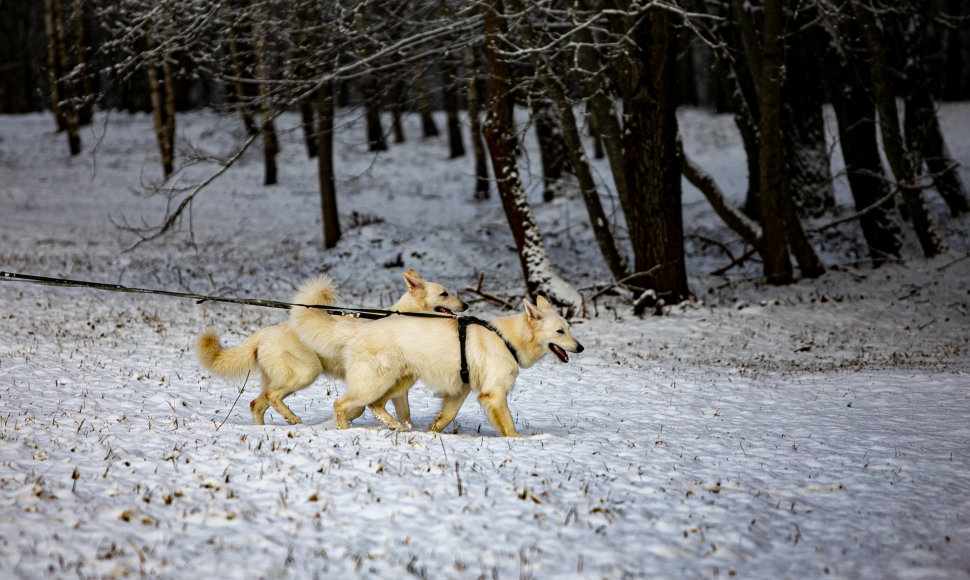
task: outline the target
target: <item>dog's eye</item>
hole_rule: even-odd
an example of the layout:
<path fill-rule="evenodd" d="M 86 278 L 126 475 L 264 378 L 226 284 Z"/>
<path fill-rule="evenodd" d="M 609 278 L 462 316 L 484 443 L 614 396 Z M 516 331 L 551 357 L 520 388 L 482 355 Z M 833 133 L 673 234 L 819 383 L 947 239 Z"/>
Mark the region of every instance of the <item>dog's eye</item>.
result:
<path fill-rule="evenodd" d="M 562 329 L 560 329 L 556 331 L 558 332 L 556 333 L 561 334 L 565 334 L 565 331 Z"/>
<path fill-rule="evenodd" d="M 446 291 L 440 294 L 441 297 L 446 297 L 448 296 L 448 292 Z"/>

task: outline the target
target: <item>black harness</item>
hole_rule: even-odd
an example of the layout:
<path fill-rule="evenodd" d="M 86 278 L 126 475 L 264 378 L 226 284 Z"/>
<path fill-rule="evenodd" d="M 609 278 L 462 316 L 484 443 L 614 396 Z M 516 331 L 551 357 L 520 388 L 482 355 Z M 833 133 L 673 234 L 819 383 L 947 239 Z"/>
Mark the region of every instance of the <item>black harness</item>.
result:
<path fill-rule="evenodd" d="M 518 365 L 519 361 L 516 348 L 492 324 L 485 320 L 471 316 L 462 316 L 457 319 L 460 351 L 460 376 L 463 384 L 469 384 L 470 380 L 470 375 L 467 363 L 465 344 L 466 342 L 467 326 L 470 324 L 475 324 L 483 327 L 493 332 L 501 338 Z"/>

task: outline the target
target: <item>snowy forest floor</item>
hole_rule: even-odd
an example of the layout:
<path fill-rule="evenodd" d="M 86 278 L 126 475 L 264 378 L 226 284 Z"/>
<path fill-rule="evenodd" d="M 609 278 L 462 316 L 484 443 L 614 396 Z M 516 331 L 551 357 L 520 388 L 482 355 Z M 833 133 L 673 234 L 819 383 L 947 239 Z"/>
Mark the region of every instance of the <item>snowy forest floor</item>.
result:
<path fill-rule="evenodd" d="M 909 578 L 969 578 L 970 567 L 970 217 L 949 218 L 936 198 L 931 200 L 953 251 L 925 261 L 910 239 L 905 263 L 870 268 L 856 223 L 845 224 L 811 238 L 830 270 L 823 277 L 782 287 L 761 285 L 756 260 L 721 277 L 708 274 L 744 250 L 695 190 L 685 186 L 684 201 L 692 301 L 655 316 L 635 317 L 625 296 L 601 296 L 572 328 L 587 350 L 564 366 L 548 358 L 521 374 L 509 401 L 521 439 L 499 439 L 471 398 L 444 435 L 425 432 L 439 404 L 421 384 L 412 390 L 413 432 L 389 433 L 367 412 L 346 431 L 334 430 L 332 404 L 343 385 L 323 379 L 286 401 L 305 423 L 292 427 L 270 410 L 266 426 L 253 425 L 247 406 L 260 387 L 226 381 L 201 370 L 192 351 L 196 334 L 210 326 L 233 346 L 257 329 L 286 319 L 285 311 L 0 281 L 0 577 L 380 577 Z M 0 118 L 0 270 L 201 293 L 288 301 L 303 278 L 325 271 L 338 282 L 344 306 L 387 307 L 404 288 L 400 273 L 410 267 L 474 301 L 469 285 L 515 300 L 522 294 L 521 272 L 499 199 L 472 202 L 472 159 L 448 160 L 444 139 L 419 139 L 416 119 L 408 118 L 409 142 L 376 156 L 365 151 L 362 122 L 348 112 L 337 136 L 338 197 L 345 235 L 335 250 L 322 251 L 315 165 L 302 150 L 294 116 L 283 119 L 280 185 L 263 188 L 261 155 L 256 148 L 197 198 L 179 231 L 125 252 L 138 238 L 118 224 L 158 223 L 169 200 L 144 193 L 160 174 L 149 116 L 112 113 L 84 133 L 85 154 L 71 159 L 48 114 Z M 549 251 L 561 274 L 587 296 L 609 281 L 576 193 L 542 204 L 538 159 L 530 131 L 522 163 Z M 686 149 L 739 204 L 746 180 L 743 150 L 730 117 L 689 109 L 679 115 Z M 205 156 L 227 157 L 243 139 L 240 121 L 199 111 L 178 117 L 180 159 L 200 158 L 179 175 L 178 185 L 190 185 L 215 170 Z M 970 182 L 970 103 L 944 105 L 940 117 L 965 182 Z M 838 216 L 854 212 L 833 143 Z M 501 314 L 490 302 L 473 302 L 471 315 Z M 606 163 L 596 162 L 601 180 L 609 181 Z M 604 203 L 615 212 L 618 203 L 604 190 Z"/>

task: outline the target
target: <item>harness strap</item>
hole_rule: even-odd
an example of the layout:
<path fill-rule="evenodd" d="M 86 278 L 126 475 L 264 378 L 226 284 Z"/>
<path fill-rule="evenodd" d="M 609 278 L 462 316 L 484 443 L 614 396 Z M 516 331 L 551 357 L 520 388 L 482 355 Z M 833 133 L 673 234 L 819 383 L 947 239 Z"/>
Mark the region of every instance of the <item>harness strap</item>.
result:
<path fill-rule="evenodd" d="M 502 333 L 489 322 L 479 318 L 471 316 L 462 316 L 457 318 L 458 324 L 458 332 L 460 351 L 460 377 L 463 384 L 470 384 L 470 374 L 467 362 L 465 343 L 466 345 L 467 327 L 470 324 L 475 324 L 483 327 L 493 332 L 501 338 L 518 365 L 519 361 L 516 349 Z"/>

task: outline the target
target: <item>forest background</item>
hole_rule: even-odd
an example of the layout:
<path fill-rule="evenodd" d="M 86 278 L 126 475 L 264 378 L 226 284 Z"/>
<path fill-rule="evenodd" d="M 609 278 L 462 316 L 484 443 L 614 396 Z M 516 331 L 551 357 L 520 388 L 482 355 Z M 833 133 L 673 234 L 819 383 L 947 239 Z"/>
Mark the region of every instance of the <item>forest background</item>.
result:
<path fill-rule="evenodd" d="M 946 252 L 949 246 L 927 197 L 938 194 L 953 217 L 970 211 L 967 193 L 937 119 L 938 102 L 970 98 L 970 7 L 957 0 L 925 0 L 903 3 L 870 0 L 662 1 L 592 0 L 531 2 L 527 0 L 322 2 L 305 0 L 177 1 L 5 0 L 0 45 L 0 114 L 51 109 L 73 155 L 84 150 L 79 128 L 91 122 L 94 110 L 151 111 L 165 180 L 148 186 L 175 200 L 159 223 L 139 230 L 145 242 L 171 231 L 199 194 L 251 147 L 262 147 L 265 186 L 278 182 L 279 138 L 274 120 L 285 111 L 300 111 L 308 156 L 317 159 L 324 245 L 333 248 L 341 237 L 333 159 L 334 108 L 359 107 L 367 119 L 367 141 L 374 152 L 407 140 L 400 118 L 411 111 L 421 115 L 423 137 L 439 133 L 432 111 L 445 110 L 450 156 L 476 155 L 475 198 L 486 198 L 495 183 L 515 240 L 527 293 L 545 295 L 570 312 L 582 309 L 582 297 L 555 273 L 519 175 L 521 132 L 534 129 L 539 140 L 546 202 L 557 198 L 568 184 L 581 192 L 604 264 L 638 311 L 688 298 L 680 177 L 701 190 L 738 240 L 720 242 L 733 267 L 756 259 L 768 283 L 781 284 L 826 272 L 814 244 L 827 226 L 805 227 L 803 221 L 831 215 L 834 223 L 859 220 L 866 260 L 874 266 L 901 259 L 906 236 L 914 236 L 926 258 Z M 682 152 L 675 112 L 683 104 L 733 112 L 747 155 L 748 180 L 743 207 L 734 207 L 712 176 Z M 201 159 L 177 156 L 175 147 L 179 113 L 207 107 L 240 117 L 249 137 L 208 177 L 188 186 L 176 176 Z M 836 219 L 830 144 L 825 140 L 824 106 L 831 104 L 856 213 Z M 595 175 L 588 160 L 593 156 L 608 158 L 611 176 Z M 513 120 L 517 105 L 531 112 L 525 124 Z M 582 132 L 593 134 L 595 151 L 585 151 Z M 390 112 L 390 127 L 383 127 L 382 111 Z"/>

